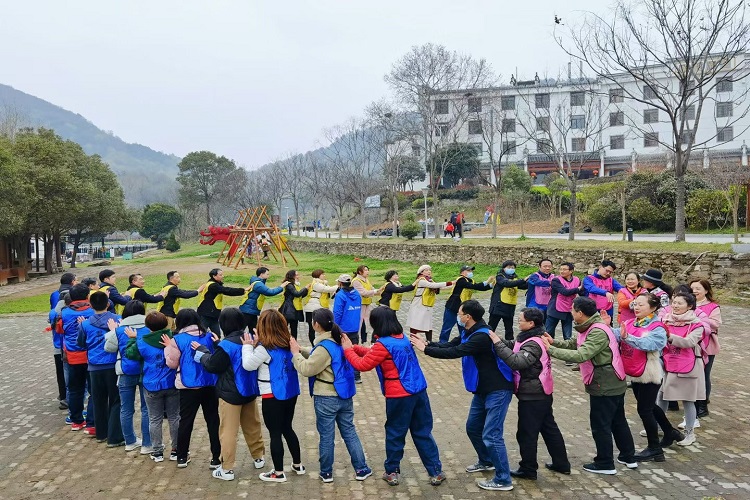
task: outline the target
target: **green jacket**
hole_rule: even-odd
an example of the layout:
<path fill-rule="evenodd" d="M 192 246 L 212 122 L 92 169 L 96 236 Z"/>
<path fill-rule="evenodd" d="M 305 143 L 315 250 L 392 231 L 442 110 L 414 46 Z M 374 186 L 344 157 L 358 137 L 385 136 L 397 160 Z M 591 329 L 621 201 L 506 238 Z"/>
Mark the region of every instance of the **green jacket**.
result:
<path fill-rule="evenodd" d="M 156 331 L 143 335 L 142 340 L 153 347 L 164 349 L 164 347 L 161 343 L 162 334 L 167 334 L 170 338 L 173 337 L 172 331 L 167 328 L 167 329 Z M 143 358 L 138 348 L 136 338 L 131 338 L 128 342 L 125 351 L 125 356 L 130 359 L 137 361 L 143 361 Z"/>
<path fill-rule="evenodd" d="M 578 348 L 576 337 L 569 340 L 555 340 L 548 350 L 550 356 L 569 362 L 582 363 L 590 360 L 594 365 L 594 371 L 591 383 L 585 386 L 586 392 L 594 396 L 616 396 L 623 395 L 627 388 L 625 380 L 620 380 L 617 376 L 612 365 L 613 356 L 609 346 L 609 339 L 607 333 L 596 327 L 588 335 L 584 343 Z M 598 312 L 581 325 L 574 324 L 574 328 L 580 333 L 585 332 L 592 323 L 603 322 Z"/>

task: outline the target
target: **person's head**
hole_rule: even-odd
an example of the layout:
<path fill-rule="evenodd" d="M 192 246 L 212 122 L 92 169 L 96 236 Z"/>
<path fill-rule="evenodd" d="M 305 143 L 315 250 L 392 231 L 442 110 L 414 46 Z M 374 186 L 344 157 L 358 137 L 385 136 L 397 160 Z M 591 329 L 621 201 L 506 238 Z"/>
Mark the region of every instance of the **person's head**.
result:
<path fill-rule="evenodd" d="M 115 285 L 116 281 L 115 272 L 110 269 L 104 269 L 99 274 L 99 278 L 100 282 L 106 283 L 110 285 Z"/>
<path fill-rule="evenodd" d="M 389 308 L 385 307 L 377 307 L 370 312 L 370 324 L 373 330 L 373 335 L 379 337 L 386 337 L 403 333 L 403 327 L 397 319 L 396 312 Z"/>
<path fill-rule="evenodd" d="M 399 276 L 397 271 L 395 270 L 390 270 L 386 272 L 384 277 L 386 282 L 398 282 L 399 280 Z"/>
<path fill-rule="evenodd" d="M 673 297 L 680 294 L 692 295 L 692 289 L 689 285 L 685 284 L 678 284 L 674 289 L 670 295 L 670 297 Z"/>
<path fill-rule="evenodd" d="M 321 279 L 319 280 L 325 281 L 325 271 L 322 269 L 315 269 L 311 274 L 312 277 L 316 279 Z"/>
<path fill-rule="evenodd" d="M 539 308 L 523 308 L 520 312 L 518 323 L 521 331 L 527 331 L 537 327 L 540 327 L 544 325 L 544 314 Z"/>
<path fill-rule="evenodd" d="M 709 281 L 705 279 L 696 279 L 691 281 L 690 285 L 693 294 L 698 302 L 699 302 L 705 299 L 710 302 L 714 302 L 714 297 L 712 287 Z"/>
<path fill-rule="evenodd" d="M 432 270 L 431 266 L 425 264 L 419 267 L 417 273 L 417 277 L 421 277 L 430 278 L 432 277 Z"/>
<path fill-rule="evenodd" d="M 261 267 L 257 268 L 255 273 L 257 277 L 258 277 L 265 280 L 269 278 L 270 274 L 270 270 L 266 267 Z"/>
<path fill-rule="evenodd" d="M 613 261 L 605 259 L 601 261 L 598 272 L 599 276 L 606 279 L 612 277 L 613 274 L 617 267 Z"/>
<path fill-rule="evenodd" d="M 94 311 L 98 313 L 106 311 L 108 307 L 109 301 L 108 297 L 106 293 L 100 291 L 96 291 L 89 296 L 89 301 Z"/>
<path fill-rule="evenodd" d="M 168 321 L 166 316 L 162 313 L 157 311 L 152 311 L 147 314 L 144 323 L 146 327 L 153 332 L 166 329 L 168 325 Z"/>
<path fill-rule="evenodd" d="M 318 333 L 330 332 L 333 340 L 340 345 L 341 342 L 341 337 L 342 333 L 338 325 L 334 324 L 334 317 L 332 311 L 326 308 L 320 308 L 312 312 L 312 325 L 314 330 Z"/>
<path fill-rule="evenodd" d="M 177 314 L 175 320 L 175 328 L 178 332 L 190 326 L 197 326 L 201 333 L 205 333 L 205 329 L 202 325 L 200 317 L 196 310 L 189 308 L 180 309 Z"/>
<path fill-rule="evenodd" d="M 219 323 L 220 329 L 226 334 L 224 335 L 234 332 L 245 330 L 245 319 L 240 310 L 236 307 L 229 307 L 222 310 L 219 317 Z M 220 332 L 213 332 L 217 334 Z"/>
<path fill-rule="evenodd" d="M 297 270 L 292 269 L 286 272 L 284 280 L 290 283 L 299 283 L 300 276 Z"/>
<path fill-rule="evenodd" d="M 642 319 L 655 312 L 661 306 L 661 302 L 660 298 L 653 294 L 650 293 L 646 294 L 641 294 L 636 297 L 633 302 L 633 311 L 637 319 Z"/>
<path fill-rule="evenodd" d="M 690 310 L 694 310 L 696 307 L 696 302 L 695 297 L 691 294 L 676 294 L 672 299 L 671 303 L 672 309 L 672 313 L 676 315 L 684 314 Z"/>
<path fill-rule="evenodd" d="M 465 277 L 472 278 L 473 276 L 473 272 L 475 268 L 474 266 L 466 265 L 462 265 L 460 269 L 460 275 Z"/>
<path fill-rule="evenodd" d="M 139 300 L 135 299 L 127 302 L 124 307 L 122 317 L 124 319 L 131 316 L 140 315 L 145 315 L 145 307 L 144 303 Z"/>
<path fill-rule="evenodd" d="M 291 335 L 290 335 L 287 322 L 283 315 L 276 309 L 268 309 L 261 312 L 259 316 L 256 328 L 260 343 L 267 349 L 280 348 L 289 348 Z"/>
<path fill-rule="evenodd" d="M 99 290 L 100 286 L 96 279 L 89 277 L 82 279 L 81 284 L 85 285 L 90 291 L 94 291 Z"/>
<path fill-rule="evenodd" d="M 502 263 L 501 268 L 502 272 L 507 276 L 511 276 L 515 275 L 515 270 L 517 266 L 515 261 L 511 260 L 506 260 Z"/>
<path fill-rule="evenodd" d="M 459 322 L 463 322 L 466 327 L 470 328 L 476 323 L 482 320 L 485 310 L 478 300 L 472 299 L 465 301 L 459 306 L 458 317 Z"/>
<path fill-rule="evenodd" d="M 131 274 L 129 277 L 129 285 L 141 288 L 145 285 L 145 280 L 141 274 Z"/>
<path fill-rule="evenodd" d="M 364 265 L 361 265 L 357 267 L 355 274 L 364 278 L 368 278 L 369 277 L 369 273 L 370 271 L 368 266 Z"/>
<path fill-rule="evenodd" d="M 72 286 L 76 284 L 76 275 L 73 273 L 68 273 L 63 273 L 61 277 L 60 278 L 60 284 L 63 285 L 68 285 Z"/>
<path fill-rule="evenodd" d="M 596 302 L 592 299 L 588 297 L 581 297 L 579 296 L 574 299 L 571 311 L 575 323 L 580 324 L 584 323 L 598 312 Z"/>
<path fill-rule="evenodd" d="M 550 274 L 553 268 L 552 261 L 548 259 L 544 258 L 545 259 L 541 259 L 538 263 L 540 271 L 545 274 Z"/>
<path fill-rule="evenodd" d="M 181 278 L 180 274 L 176 271 L 171 271 L 167 273 L 167 282 L 168 282 L 176 286 L 178 286 L 181 282 Z"/>
<path fill-rule="evenodd" d="M 224 278 L 224 274 L 222 270 L 219 268 L 214 268 L 209 271 L 209 278 L 217 282 L 222 283 Z"/>
<path fill-rule="evenodd" d="M 567 279 L 571 277 L 574 270 L 574 264 L 570 262 L 563 262 L 559 267 L 559 275 L 565 279 Z"/>
<path fill-rule="evenodd" d="M 654 269 L 649 269 L 646 273 L 641 276 L 641 279 L 643 287 L 648 290 L 652 290 L 658 287 L 662 287 L 663 283 L 662 279 L 663 275 L 661 271 Z"/>
<path fill-rule="evenodd" d="M 636 290 L 640 282 L 640 277 L 638 273 L 634 272 L 629 272 L 625 278 L 625 283 L 626 287 L 632 290 Z"/>
<path fill-rule="evenodd" d="M 348 274 L 341 274 L 337 279 L 338 286 L 342 288 L 351 288 L 352 277 Z"/>
<path fill-rule="evenodd" d="M 78 301 L 85 300 L 88 298 L 90 291 L 85 285 L 77 284 L 70 288 L 69 296 L 72 301 Z"/>

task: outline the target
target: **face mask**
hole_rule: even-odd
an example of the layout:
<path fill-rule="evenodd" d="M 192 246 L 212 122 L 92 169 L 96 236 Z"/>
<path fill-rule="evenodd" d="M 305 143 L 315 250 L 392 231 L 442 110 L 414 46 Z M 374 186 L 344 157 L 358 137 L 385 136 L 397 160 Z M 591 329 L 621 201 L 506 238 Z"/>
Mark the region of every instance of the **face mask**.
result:
<path fill-rule="evenodd" d="M 511 276 L 515 274 L 515 269 L 511 268 L 506 268 L 505 270 L 504 268 L 504 272 L 507 276 Z"/>
<path fill-rule="evenodd" d="M 473 278 L 474 274 L 473 272 L 469 272 L 467 275 L 468 278 Z"/>
<path fill-rule="evenodd" d="M 465 323 L 461 318 L 462 317 L 458 317 L 457 320 L 458 325 L 463 328 L 465 328 L 466 324 Z"/>

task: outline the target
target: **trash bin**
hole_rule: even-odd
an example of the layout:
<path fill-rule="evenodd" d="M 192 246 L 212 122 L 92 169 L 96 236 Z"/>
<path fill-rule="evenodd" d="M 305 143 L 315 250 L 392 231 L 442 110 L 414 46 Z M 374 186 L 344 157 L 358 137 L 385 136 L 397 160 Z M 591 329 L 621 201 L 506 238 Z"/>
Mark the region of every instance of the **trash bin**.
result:
<path fill-rule="evenodd" d="M 133 253 L 131 252 L 124 252 L 123 255 L 123 259 L 126 260 L 132 260 L 133 258 Z"/>
<path fill-rule="evenodd" d="M 629 242 L 633 242 L 633 229 L 631 228 L 627 228 L 627 241 Z"/>

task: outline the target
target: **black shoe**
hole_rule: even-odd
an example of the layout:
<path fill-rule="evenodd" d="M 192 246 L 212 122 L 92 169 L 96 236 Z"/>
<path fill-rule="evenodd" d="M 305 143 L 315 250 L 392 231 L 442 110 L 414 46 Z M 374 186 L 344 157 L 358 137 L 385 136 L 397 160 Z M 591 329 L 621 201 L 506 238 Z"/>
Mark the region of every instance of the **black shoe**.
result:
<path fill-rule="evenodd" d="M 59 400 L 59 404 L 58 408 L 61 410 L 65 410 L 69 409 L 69 406 L 67 401 L 63 399 L 61 400 Z"/>
<path fill-rule="evenodd" d="M 708 407 L 706 401 L 698 401 L 694 404 L 696 404 L 697 414 L 697 418 L 702 418 L 708 416 L 709 416 L 709 412 Z"/>
<path fill-rule="evenodd" d="M 537 476 L 536 472 L 532 472 L 523 470 L 519 468 L 520 469 L 512 470 L 510 471 L 510 475 L 515 478 L 533 480 L 537 480 Z"/>
<path fill-rule="evenodd" d="M 680 411 L 679 404 L 677 401 L 670 401 L 668 405 L 668 411 Z"/>
<path fill-rule="evenodd" d="M 562 474 L 569 475 L 571 474 L 570 466 L 564 468 L 556 465 L 552 463 L 546 463 L 545 466 L 548 470 Z"/>
<path fill-rule="evenodd" d="M 634 459 L 638 462 L 649 462 L 647 461 L 664 462 L 665 460 L 665 456 L 663 450 L 660 448 L 647 448 L 642 451 L 635 454 Z"/>
<path fill-rule="evenodd" d="M 670 446 L 675 442 L 683 440 L 685 436 L 680 432 L 676 429 L 672 429 L 672 431 L 666 434 L 660 442 L 660 448 L 666 448 Z"/>
<path fill-rule="evenodd" d="M 216 458 L 212 458 L 209 465 L 209 468 L 213 470 L 220 468 L 222 464 L 221 460 Z"/>

